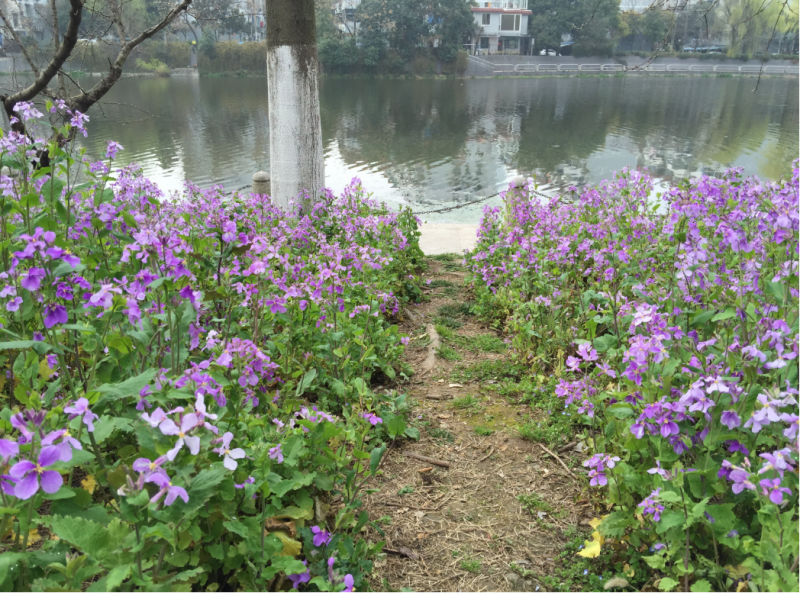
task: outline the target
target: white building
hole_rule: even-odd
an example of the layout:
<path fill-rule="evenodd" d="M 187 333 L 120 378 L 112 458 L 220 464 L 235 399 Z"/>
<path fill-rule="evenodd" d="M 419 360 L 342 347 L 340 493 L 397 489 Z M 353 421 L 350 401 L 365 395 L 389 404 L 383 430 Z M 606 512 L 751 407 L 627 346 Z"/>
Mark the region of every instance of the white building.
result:
<path fill-rule="evenodd" d="M 344 36 L 357 36 L 359 24 L 359 20 L 358 10 L 362 0 L 339 0 L 333 4 L 333 10 L 334 24 Z"/>
<path fill-rule="evenodd" d="M 479 55 L 496 54 L 515 54 L 528 55 L 532 47 L 532 41 L 528 33 L 528 20 L 533 11 L 527 9 L 528 0 L 498 0 L 488 1 L 480 0 L 477 7 L 471 7 L 478 32 L 474 39 L 474 53 Z"/>
<path fill-rule="evenodd" d="M 51 36 L 51 27 L 48 19 L 52 19 L 52 14 L 46 0 L 6 0 L 2 3 L 5 14 L 20 39 L 31 38 L 38 42 L 43 42 L 49 40 Z M 1 21 L 0 26 L 3 43 L 7 48 L 12 36 Z"/>

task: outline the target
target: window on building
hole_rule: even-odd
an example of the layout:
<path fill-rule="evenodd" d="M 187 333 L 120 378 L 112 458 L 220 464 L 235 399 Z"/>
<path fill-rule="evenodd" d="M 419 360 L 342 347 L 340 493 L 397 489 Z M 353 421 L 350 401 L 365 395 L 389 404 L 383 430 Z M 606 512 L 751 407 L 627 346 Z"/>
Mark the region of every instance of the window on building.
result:
<path fill-rule="evenodd" d="M 483 49 L 489 49 L 489 38 L 487 37 L 482 37 L 480 41 L 480 48 Z"/>
<path fill-rule="evenodd" d="M 519 49 L 519 38 L 503 38 L 504 49 L 509 50 L 515 50 Z"/>
<path fill-rule="evenodd" d="M 491 23 L 491 14 L 483 14 L 482 17 L 482 25 L 490 25 Z"/>
<path fill-rule="evenodd" d="M 501 31 L 520 31 L 521 15 L 501 15 Z"/>

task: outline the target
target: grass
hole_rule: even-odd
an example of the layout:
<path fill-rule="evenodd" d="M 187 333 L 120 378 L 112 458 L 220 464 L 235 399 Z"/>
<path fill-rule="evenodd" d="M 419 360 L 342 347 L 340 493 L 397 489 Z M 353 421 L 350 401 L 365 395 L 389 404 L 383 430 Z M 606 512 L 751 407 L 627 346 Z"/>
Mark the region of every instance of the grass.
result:
<path fill-rule="evenodd" d="M 441 279 L 434 279 L 426 286 L 432 289 L 446 287 L 454 287 L 455 285 L 451 282 Z"/>
<path fill-rule="evenodd" d="M 481 426 L 477 426 L 474 430 L 475 433 L 480 436 L 488 436 L 492 435 L 495 431 L 492 429 L 487 427 Z"/>
<path fill-rule="evenodd" d="M 461 355 L 457 351 L 450 347 L 446 346 L 443 346 L 436 350 L 437 356 L 444 360 L 451 361 L 458 361 L 462 359 Z"/>
<path fill-rule="evenodd" d="M 452 406 L 457 409 L 464 410 L 472 408 L 477 407 L 479 403 L 477 398 L 470 394 L 459 398 L 455 398 L 452 402 Z"/>
<path fill-rule="evenodd" d="M 413 493 L 415 491 L 414 490 L 413 486 L 409 485 L 405 485 L 398 491 L 398 495 L 402 495 L 401 496 Z"/>
<path fill-rule="evenodd" d="M 437 428 L 429 428 L 428 433 L 434 440 L 443 441 L 451 443 L 455 441 L 454 435 L 445 429 Z"/>
<path fill-rule="evenodd" d="M 557 416 L 548 421 L 543 422 L 529 421 L 517 427 L 516 430 L 523 439 L 535 442 L 541 442 L 551 448 L 557 447 L 566 443 L 573 432 L 572 424 L 567 420 L 562 420 L 563 416 Z"/>
<path fill-rule="evenodd" d="M 450 262 L 455 261 L 461 257 L 455 253 L 448 253 L 446 254 L 440 254 L 429 256 L 428 260 L 429 259 L 440 262 Z"/>
<path fill-rule="evenodd" d="M 475 573 L 480 572 L 481 568 L 481 563 L 477 560 L 470 558 L 466 558 L 461 561 L 459 565 L 461 569 L 466 571 Z"/>
<path fill-rule="evenodd" d="M 479 351 L 491 353 L 501 353 L 507 351 L 508 347 L 501 339 L 491 334 L 482 334 L 475 336 L 456 336 L 454 339 L 458 345 L 470 351 Z"/>
<path fill-rule="evenodd" d="M 452 339 L 455 335 L 452 329 L 443 324 L 437 323 L 435 325 L 435 329 L 442 339 Z"/>
<path fill-rule="evenodd" d="M 522 365 L 516 365 L 503 360 L 484 360 L 472 365 L 459 365 L 451 372 L 451 380 L 455 382 L 466 382 L 476 380 L 480 381 L 491 380 L 509 380 L 512 385 L 524 377 L 527 371 Z"/>
<path fill-rule="evenodd" d="M 444 317 L 448 318 L 469 316 L 473 314 L 471 311 L 473 304 L 472 302 L 463 302 L 465 303 L 453 304 L 446 304 L 439 307 L 436 314 L 440 317 Z"/>
<path fill-rule="evenodd" d="M 539 511 L 551 513 L 553 512 L 552 506 L 542 499 L 541 495 L 535 492 L 530 494 L 524 494 L 517 496 L 517 499 L 526 510 L 535 515 Z"/>
<path fill-rule="evenodd" d="M 463 323 L 456 319 L 444 317 L 438 317 L 434 320 L 438 331 L 438 327 L 444 327 L 450 329 L 458 329 L 463 327 Z"/>

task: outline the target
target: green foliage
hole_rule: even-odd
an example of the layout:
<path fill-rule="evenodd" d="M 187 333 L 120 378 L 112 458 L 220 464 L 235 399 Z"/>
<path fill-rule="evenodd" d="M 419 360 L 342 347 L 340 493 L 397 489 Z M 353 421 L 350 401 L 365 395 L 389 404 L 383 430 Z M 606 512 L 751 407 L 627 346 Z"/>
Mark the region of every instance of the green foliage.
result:
<path fill-rule="evenodd" d="M 436 352 L 437 356 L 444 360 L 449 361 L 458 361 L 462 359 L 461 355 L 457 351 L 450 347 L 446 346 L 441 346 L 443 347 L 438 348 Z"/>
<path fill-rule="evenodd" d="M 168 66 L 156 58 L 155 58 L 149 62 L 142 60 L 136 60 L 136 67 L 140 70 L 148 72 L 152 72 L 161 75 L 168 75 L 170 70 Z"/>
<path fill-rule="evenodd" d="M 455 399 L 451 403 L 453 408 L 462 410 L 466 410 L 478 407 L 479 403 L 478 399 L 471 394 L 469 394 Z"/>
<path fill-rule="evenodd" d="M 272 590 L 288 576 L 307 573 L 316 590 L 341 590 L 345 574 L 362 590 L 381 546 L 379 525 L 362 510 L 362 496 L 379 470 L 390 440 L 419 437 L 419 428 L 407 425 L 412 406 L 404 393 L 371 390 L 372 378 L 395 378 L 403 350 L 402 336 L 389 315 L 396 306 L 422 296 L 417 280 L 423 261 L 414 214 L 389 212 L 355 186 L 343 198 L 323 197 L 313 212 L 300 218 L 254 196 L 188 189 L 186 195 L 163 201 L 157 187 L 132 168 L 114 171 L 114 145 L 100 166 L 70 147 L 3 134 L 2 163 L 25 175 L 0 198 L 0 236 L 4 291 L 0 319 L 0 431 L 3 499 L 0 522 L 0 590 Z M 32 167 L 31 158 L 48 155 L 49 167 Z M 321 295 L 297 288 L 304 281 L 314 282 Z M 71 123 L 52 138 L 69 138 Z M 326 560 L 337 558 L 333 581 Z M 315 526 L 328 534 L 320 545 Z M 44 466 L 28 472 L 32 460 Z"/>
<path fill-rule="evenodd" d="M 589 486 L 597 489 L 606 513 L 585 553 L 598 561 L 605 582 L 613 575 L 637 590 L 649 581 L 661 590 L 796 590 L 798 525 L 796 457 L 797 364 L 784 362 L 779 345 L 766 343 L 767 327 L 781 327 L 777 341 L 797 342 L 798 306 L 796 255 L 783 244 L 798 233 L 797 217 L 782 219 L 784 225 L 758 223 L 797 209 L 798 173 L 796 160 L 792 179 L 770 184 L 729 171 L 722 179 L 698 178 L 653 199 L 651 178 L 636 172 L 625 172 L 595 188 L 545 203 L 528 194 L 504 213 L 487 213 L 476 250 L 468 256 L 478 313 L 501 322 L 512 337 L 515 356 L 531 370 L 516 384 L 504 380 L 492 387 L 508 397 L 519 395 L 535 409 L 534 419 L 519 428 L 521 436 L 535 440 L 569 439 L 577 426 L 584 432 Z M 550 588 L 596 587 L 597 583 L 577 582 L 571 567 L 559 576 L 571 582 L 544 582 Z"/>
<path fill-rule="evenodd" d="M 533 13 L 529 20 L 529 32 L 534 38 L 537 51 L 545 48 L 560 51 L 563 34 L 571 34 L 574 40 L 574 47 L 573 51 L 576 56 L 610 56 L 615 44 L 614 37 L 619 25 L 619 10 L 620 0 L 611 0 L 599 3 L 594 0 L 531 0 L 528 7 Z"/>
<path fill-rule="evenodd" d="M 492 435 L 495 431 L 493 429 L 486 427 L 482 426 L 479 426 L 475 427 L 474 432 L 479 436 L 484 436 L 484 437 Z"/>

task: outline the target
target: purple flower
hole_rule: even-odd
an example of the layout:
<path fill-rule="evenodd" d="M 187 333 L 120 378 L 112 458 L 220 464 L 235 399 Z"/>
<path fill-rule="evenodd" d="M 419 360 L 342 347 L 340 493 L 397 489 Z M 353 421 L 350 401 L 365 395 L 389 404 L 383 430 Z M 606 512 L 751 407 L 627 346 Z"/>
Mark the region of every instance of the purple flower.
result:
<path fill-rule="evenodd" d="M 166 455 L 168 460 L 173 461 L 185 443 L 192 455 L 197 455 L 200 449 L 200 438 L 196 436 L 188 436 L 189 431 L 198 426 L 198 416 L 194 413 L 189 413 L 182 417 L 180 427 L 178 427 L 172 419 L 166 419 L 160 424 L 159 428 L 164 435 L 173 436 L 177 435 L 179 438 L 174 447 Z"/>
<path fill-rule="evenodd" d="M 361 416 L 369 422 L 372 426 L 376 426 L 384 421 L 374 413 L 362 413 Z"/>
<path fill-rule="evenodd" d="M 653 522 L 659 522 L 661 515 L 665 508 L 663 505 L 659 504 L 657 499 L 660 493 L 661 488 L 657 488 L 651 492 L 652 493 L 637 506 L 643 509 L 643 516 L 652 515 Z"/>
<path fill-rule="evenodd" d="M 791 492 L 790 488 L 781 487 L 781 478 L 776 478 L 774 479 L 762 479 L 759 483 L 762 489 L 762 493 L 766 496 L 768 495 L 770 500 L 775 504 L 779 505 L 783 503 L 783 497 L 784 493 L 790 496 Z"/>
<path fill-rule="evenodd" d="M 243 483 L 239 484 L 234 484 L 235 488 L 239 489 L 243 489 L 248 484 L 252 484 L 255 482 L 255 478 L 251 476 L 249 476 Z"/>
<path fill-rule="evenodd" d="M 114 141 L 108 141 L 107 145 L 106 158 L 115 159 L 118 151 L 123 149 L 122 145 Z"/>
<path fill-rule="evenodd" d="M 32 292 L 38 290 L 40 287 L 42 279 L 44 278 L 46 273 L 44 269 L 38 268 L 32 268 L 28 270 L 27 274 L 21 277 L 20 283 L 22 287 Z"/>
<path fill-rule="evenodd" d="M 310 572 L 311 571 L 307 570 L 303 573 L 291 574 L 286 574 L 287 578 L 292 582 L 293 588 L 298 589 L 300 584 L 308 583 L 311 578 Z M 307 565 L 307 561 L 305 559 L 302 564 Z"/>
<path fill-rule="evenodd" d="M 319 547 L 325 545 L 329 542 L 331 538 L 331 534 L 317 526 L 313 526 L 310 531 L 314 534 L 313 538 L 313 542 L 314 546 Z"/>
<path fill-rule="evenodd" d="M 17 296 L 9 301 L 6 305 L 6 310 L 10 312 L 14 312 L 18 310 L 23 301 L 22 297 Z"/>
<path fill-rule="evenodd" d="M 345 586 L 343 590 L 344 593 L 352 593 L 354 586 L 354 577 L 349 573 L 345 575 L 343 582 Z"/>
<path fill-rule="evenodd" d="M 171 506 L 179 496 L 187 504 L 189 499 L 187 491 L 182 487 L 173 485 L 166 473 L 162 471 L 160 472 L 155 472 L 149 475 L 144 481 L 154 483 L 161 489 L 150 499 L 150 503 L 157 503 L 166 493 L 166 497 L 164 502 L 165 506 Z"/>
<path fill-rule="evenodd" d="M 283 463 L 284 457 L 282 453 L 282 448 L 280 443 L 274 447 L 270 448 L 268 454 L 271 459 L 276 460 L 278 464 Z"/>
<path fill-rule="evenodd" d="M 40 484 L 43 491 L 49 494 L 57 492 L 63 484 L 63 478 L 57 471 L 44 469 L 60 460 L 61 453 L 58 447 L 52 446 L 43 448 L 40 452 L 36 463 L 26 460 L 20 461 L 10 468 L 9 475 L 16 483 L 14 490 L 14 495 L 21 500 L 26 500 L 30 498 L 38 491 Z"/>
<path fill-rule="evenodd" d="M 167 460 L 165 456 L 160 456 L 154 462 L 146 458 L 139 458 L 135 461 L 132 466 L 135 471 L 145 474 L 146 476 L 151 474 L 151 473 L 163 471 L 159 469 L 164 463 Z"/>
<path fill-rule="evenodd" d="M 64 408 L 64 412 L 70 415 L 68 420 L 71 420 L 78 416 L 82 416 L 84 425 L 86 425 L 89 432 L 93 432 L 94 430 L 93 421 L 99 417 L 89 409 L 89 401 L 85 398 L 79 398 L 75 403 Z"/>
<path fill-rule="evenodd" d="M 0 459 L 4 464 L 8 462 L 10 458 L 15 457 L 19 454 L 19 447 L 18 443 L 5 439 L 0 439 Z"/>
<path fill-rule="evenodd" d="M 51 433 L 42 439 L 42 446 L 50 446 L 54 444 L 56 440 L 61 439 L 61 443 L 55 446 L 60 450 L 60 460 L 66 462 L 71 460 L 73 455 L 72 448 L 82 450 L 82 444 L 75 438 L 71 434 L 69 430 L 63 429 Z"/>
<path fill-rule="evenodd" d="M 234 435 L 230 432 L 226 432 L 220 439 L 222 447 L 214 448 L 213 451 L 221 456 L 224 456 L 223 466 L 233 472 L 238 466 L 236 459 L 240 459 L 245 457 L 245 454 L 244 450 L 240 448 L 230 449 L 230 444 Z"/>
<path fill-rule="evenodd" d="M 68 322 L 68 315 L 66 307 L 57 303 L 56 305 L 46 305 L 44 309 L 45 316 L 44 319 L 44 326 L 49 329 L 58 324 L 64 324 Z"/>
<path fill-rule="evenodd" d="M 165 420 L 167 419 L 167 415 L 162 408 L 158 407 L 152 414 L 144 413 L 141 416 L 145 421 L 149 423 L 151 427 L 156 428 Z"/>
<path fill-rule="evenodd" d="M 740 418 L 736 412 L 731 410 L 727 410 L 722 413 L 720 421 L 731 430 L 741 425 L 741 421 Z"/>
<path fill-rule="evenodd" d="M 784 449 L 775 451 L 772 453 L 763 453 L 758 456 L 766 461 L 766 462 L 758 473 L 761 474 L 771 470 L 776 470 L 782 478 L 785 471 L 792 471 L 794 467 L 790 456 L 791 454 L 791 450 L 785 447 Z"/>

